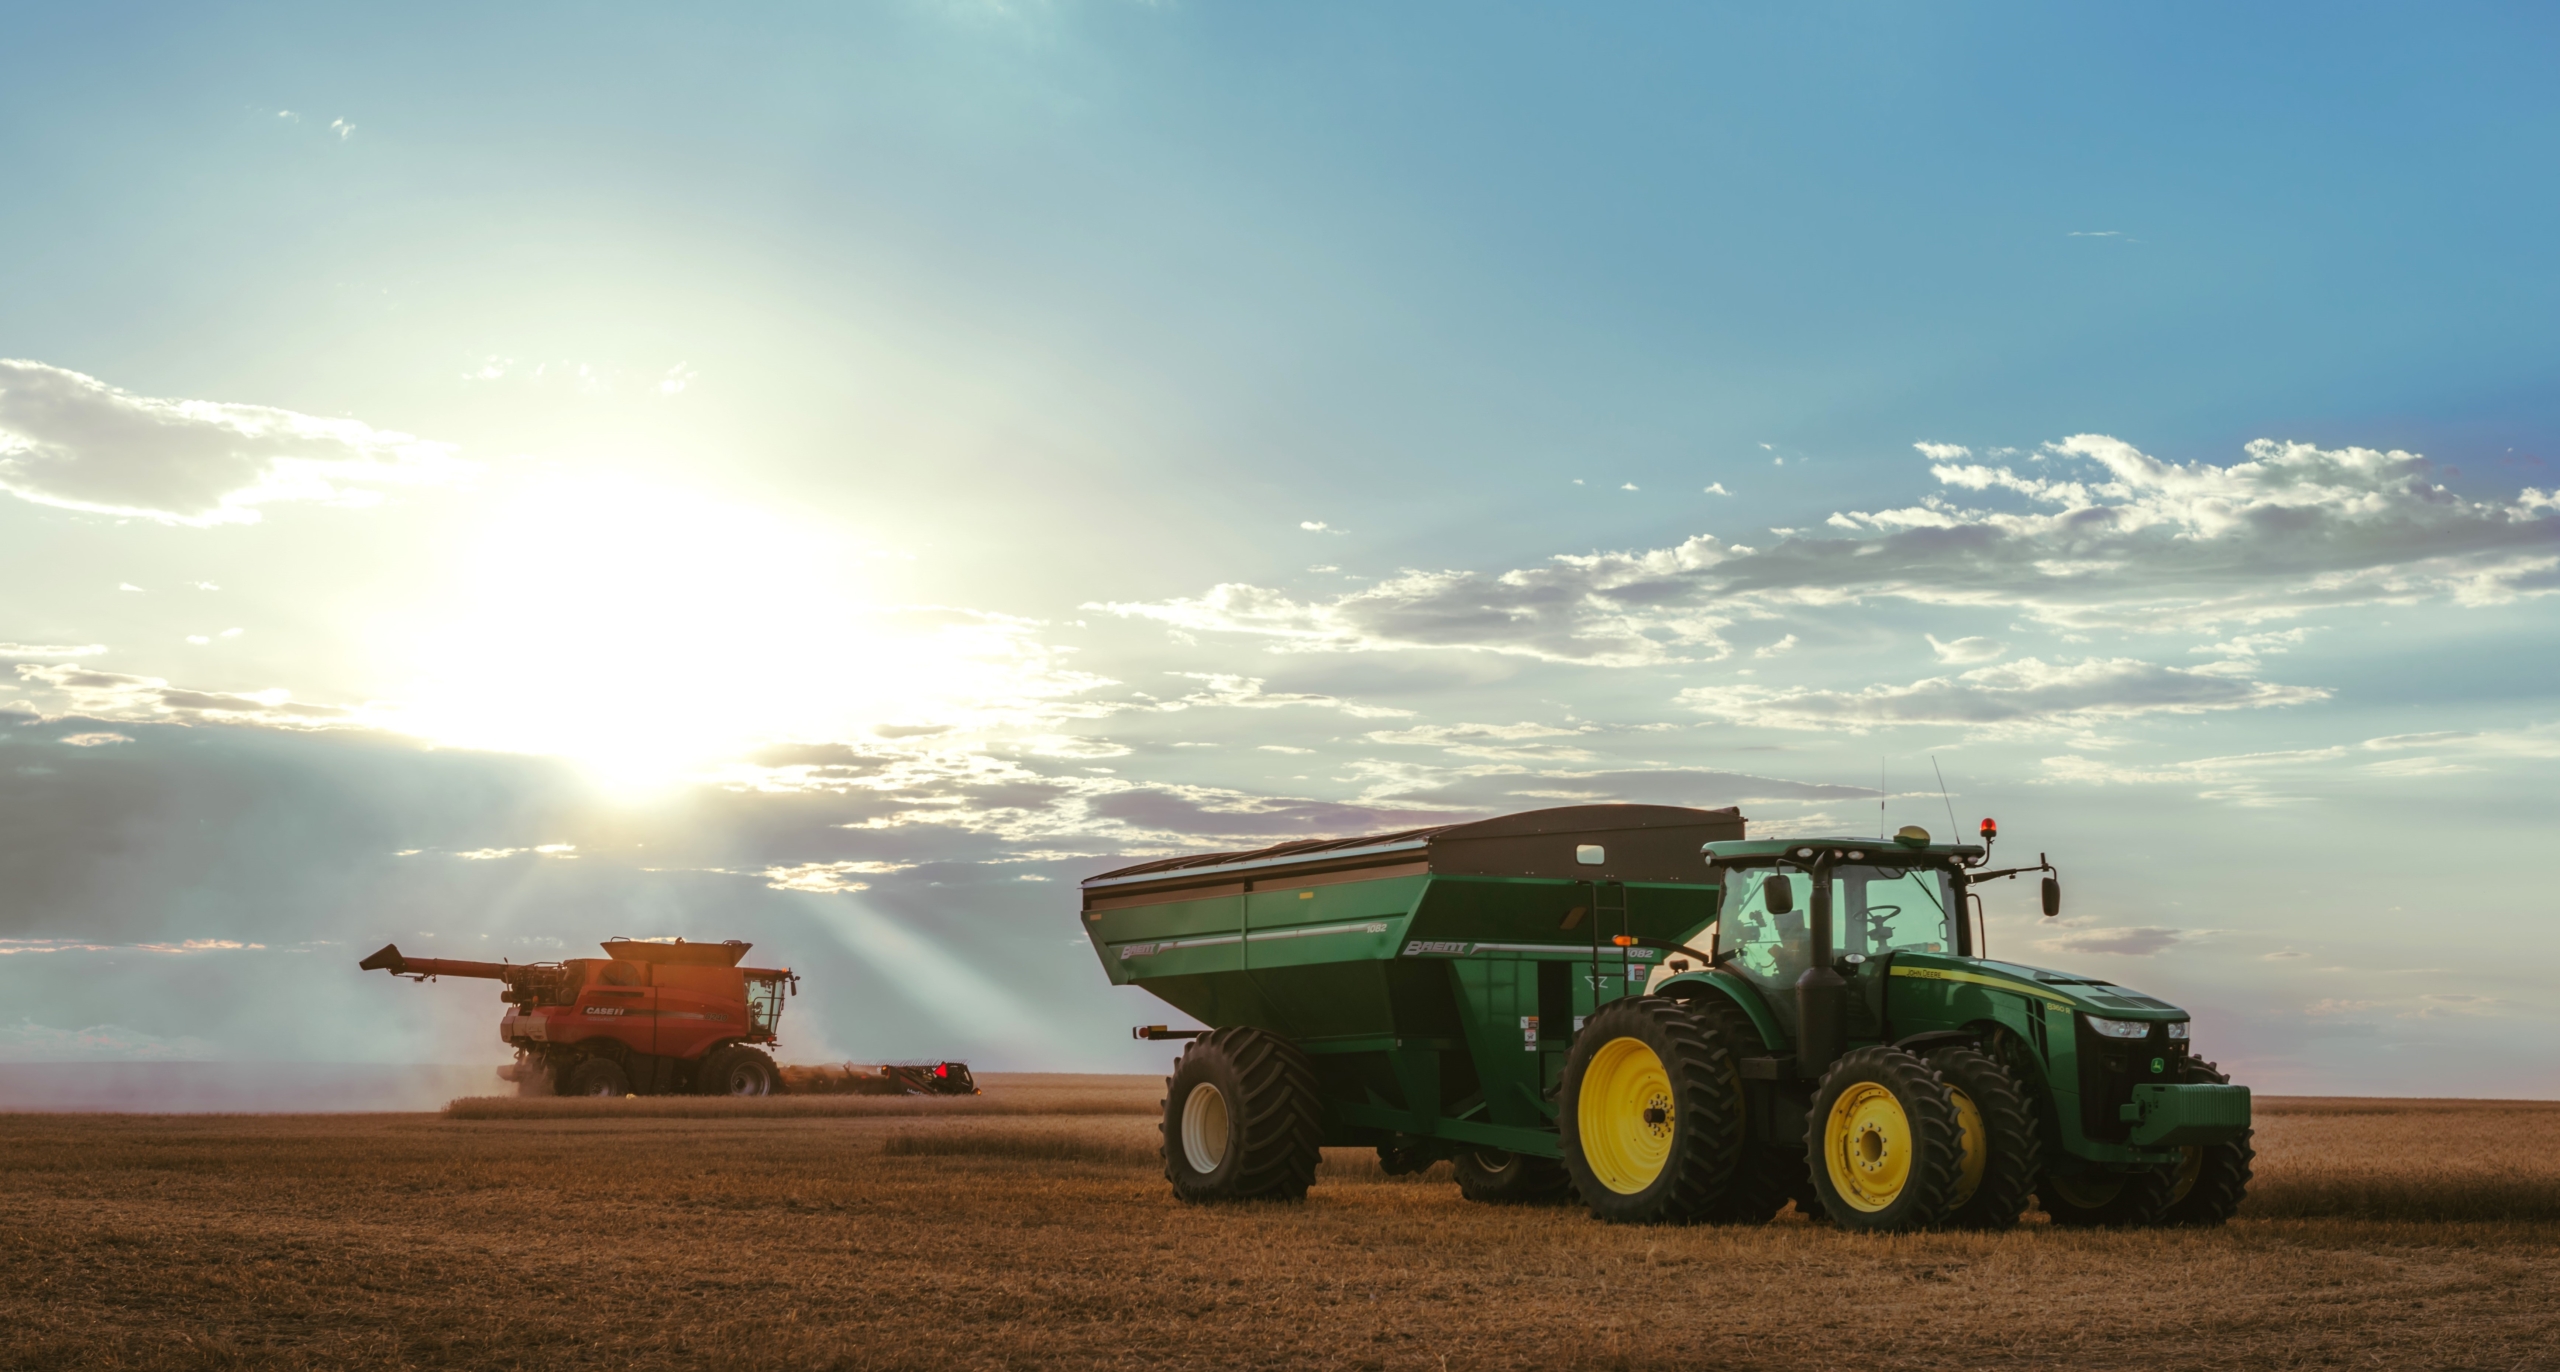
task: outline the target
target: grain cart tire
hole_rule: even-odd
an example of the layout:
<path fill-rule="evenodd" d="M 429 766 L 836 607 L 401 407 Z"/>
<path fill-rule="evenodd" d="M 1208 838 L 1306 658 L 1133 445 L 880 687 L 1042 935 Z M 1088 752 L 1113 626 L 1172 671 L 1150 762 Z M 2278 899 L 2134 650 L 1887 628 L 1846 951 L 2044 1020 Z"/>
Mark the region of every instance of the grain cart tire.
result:
<path fill-rule="evenodd" d="M 1302 1052 L 1276 1034 L 1250 1027 L 1228 1027 L 1191 1041 L 1168 1078 L 1160 1140 L 1165 1172 L 1178 1199 L 1192 1203 L 1262 1199 L 1303 1199 L 1320 1158 L 1322 1108 L 1312 1067 Z"/>
<path fill-rule="evenodd" d="M 1500 1204 L 1539 1204 L 1563 1201 L 1572 1193 L 1572 1179 L 1561 1163 L 1553 1160 L 1488 1149 L 1459 1153 L 1453 1160 L 1453 1170 L 1462 1198 L 1469 1201 Z"/>
<path fill-rule="evenodd" d="M 1964 1138 L 1957 1193 L 1945 1226 L 1952 1229 L 2001 1230 L 2016 1226 L 2039 1180 L 2041 1139 L 2025 1095 L 2008 1071 L 1987 1054 L 1969 1047 L 1947 1047 L 1928 1054 L 1928 1062 L 1947 1083 Z"/>
<path fill-rule="evenodd" d="M 1906 1050 L 1874 1045 L 1845 1053 L 1825 1072 L 1815 1090 L 1808 1120 L 1808 1174 L 1822 1209 L 1842 1228 L 1873 1232 L 1907 1232 L 1941 1224 L 1955 1205 L 1964 1153 L 1958 1112 L 1945 1082 L 1925 1060 Z"/>
<path fill-rule="evenodd" d="M 2120 1173 L 2087 1173 L 2074 1176 L 2049 1175 L 2037 1186 L 2038 1203 L 2056 1225 L 2080 1228 L 2118 1228 L 2161 1224 L 2175 1191 L 2176 1173 L 2173 1167 L 2148 1167 Z"/>
<path fill-rule="evenodd" d="M 1760 1224 L 1774 1219 L 1792 1202 L 1807 1216 L 1818 1214 L 1815 1199 L 1808 1188 L 1800 1149 L 1760 1142 L 1748 1109 L 1748 1092 L 1737 1092 L 1744 1105 L 1742 1139 L 1737 1163 L 1723 1200 L 1707 1217 L 1719 1223 Z M 1719 1031 L 1738 1071 L 1740 1057 L 1762 1055 L 1770 1051 L 1756 1026 L 1742 1007 L 1723 994 L 1707 992 L 1684 1002 Z"/>
<path fill-rule="evenodd" d="M 2182 1161 L 2174 1168 L 2171 1201 L 2159 1223 L 2182 1227 L 2213 1227 L 2222 1225 L 2237 1212 L 2252 1178 L 2254 1157 L 2252 1129 L 2227 1143 L 2184 1147 Z M 2227 1084 L 2230 1078 L 2211 1062 L 2191 1058 L 2187 1063 L 2184 1080 L 2189 1083 Z"/>
<path fill-rule="evenodd" d="M 760 1097 L 778 1094 L 782 1088 L 779 1071 L 766 1054 L 752 1047 L 732 1045 L 714 1051 L 704 1057 L 695 1074 L 695 1093 L 703 1095 L 745 1097 Z"/>
<path fill-rule="evenodd" d="M 569 1071 L 559 1093 L 564 1096 L 577 1097 L 619 1098 L 631 1093 L 630 1079 L 621 1066 L 608 1058 L 585 1058 Z"/>
<path fill-rule="evenodd" d="M 1612 1223 L 1691 1223 L 1710 1217 L 1723 1202 L 1741 1149 L 1743 1107 L 1730 1054 L 1711 1024 L 1671 997 L 1645 996 L 1612 1001 L 1588 1017 L 1568 1055 L 1559 1096 L 1563 1160 L 1575 1190 L 1595 1218 Z"/>

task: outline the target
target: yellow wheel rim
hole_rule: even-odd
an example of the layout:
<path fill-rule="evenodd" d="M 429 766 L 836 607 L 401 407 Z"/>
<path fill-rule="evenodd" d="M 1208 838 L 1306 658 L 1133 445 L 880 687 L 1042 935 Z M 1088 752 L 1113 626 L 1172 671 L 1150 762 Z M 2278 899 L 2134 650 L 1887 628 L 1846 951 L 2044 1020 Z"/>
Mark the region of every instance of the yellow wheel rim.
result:
<path fill-rule="evenodd" d="M 1828 1172 L 1838 1196 L 1857 1210 L 1872 1212 L 1886 1209 L 1901 1195 L 1908 1180 L 1912 1161 L 1912 1136 L 1906 1113 L 1892 1092 L 1876 1082 L 1853 1083 L 1835 1102 L 1825 1123 L 1825 1152 Z"/>
<path fill-rule="evenodd" d="M 1952 1207 L 1960 1208 L 1969 1202 L 1980 1186 L 1986 1171 L 1990 1146 L 1985 1125 L 1979 1109 L 1964 1091 L 1950 1086 L 1949 1093 L 1958 1118 L 1962 1148 L 1957 1187 Z"/>
<path fill-rule="evenodd" d="M 2074 1207 L 2085 1210 L 2096 1210 L 2114 1201 L 2123 1189 L 2123 1181 L 2120 1177 L 2101 1175 L 2093 1177 L 2052 1176 L 2048 1182 L 2060 1197 Z"/>
<path fill-rule="evenodd" d="M 2200 1177 L 2204 1151 L 2202 1147 L 2190 1145 L 2183 1148 L 2181 1158 L 2176 1170 L 2172 1194 L 2172 1204 L 2183 1201 L 2193 1189 Z"/>
<path fill-rule="evenodd" d="M 1632 1195 L 1642 1192 L 1661 1176 L 1670 1155 L 1675 1125 L 1671 1084 L 1664 1064 L 1652 1048 L 1631 1036 L 1610 1040 L 1596 1052 L 1583 1073 L 1576 1102 L 1578 1128 L 1584 1157 L 1596 1179 L 1613 1192 Z"/>

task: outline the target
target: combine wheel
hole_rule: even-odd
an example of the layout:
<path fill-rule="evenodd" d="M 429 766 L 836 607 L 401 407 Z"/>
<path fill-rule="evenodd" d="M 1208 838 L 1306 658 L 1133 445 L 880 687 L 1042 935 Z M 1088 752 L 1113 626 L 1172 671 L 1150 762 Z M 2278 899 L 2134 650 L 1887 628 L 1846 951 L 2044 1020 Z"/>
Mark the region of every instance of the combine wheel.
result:
<path fill-rule="evenodd" d="M 563 1096 L 617 1098 L 630 1094 L 630 1080 L 620 1065 L 607 1058 L 586 1058 L 570 1070 L 559 1092 Z"/>
<path fill-rule="evenodd" d="M 1178 1198 L 1190 1202 L 1304 1198 L 1320 1157 L 1322 1109 L 1311 1064 L 1302 1052 L 1279 1036 L 1251 1027 L 1228 1027 L 1191 1041 L 1168 1080 L 1161 1135 L 1166 1174 Z"/>
<path fill-rule="evenodd" d="M 781 1084 L 778 1071 L 768 1056 L 758 1049 L 734 1044 L 707 1054 L 696 1071 L 695 1088 L 696 1094 L 744 1097 L 761 1097 L 779 1093 Z"/>
<path fill-rule="evenodd" d="M 1741 1149 L 1743 1105 L 1732 1060 L 1714 1027 L 1669 997 L 1647 996 L 1614 1001 L 1590 1015 L 1568 1054 L 1560 1095 L 1563 1160 L 1575 1189 L 1595 1218 L 1614 1223 L 1686 1223 L 1712 1217 L 1724 1200 Z"/>
<path fill-rule="evenodd" d="M 2174 1168 L 2171 1201 L 2160 1222 L 2167 1225 L 2189 1227 L 2215 1227 L 2227 1222 L 2239 1208 L 2253 1174 L 2253 1131 L 2246 1131 L 2237 1139 L 2226 1143 L 2185 1147 L 2183 1160 Z M 2190 1083 L 2228 1084 L 2229 1078 L 2211 1062 L 2189 1059 L 2184 1080 Z"/>
<path fill-rule="evenodd" d="M 1808 1172 L 1822 1208 L 1845 1229 L 1895 1233 L 1923 1229 L 1945 1221 L 1960 1191 L 1964 1150 L 1958 1110 L 1944 1081 L 1929 1064 L 1909 1051 L 1874 1045 L 1844 1054 L 1826 1071 L 1816 1089 L 1808 1121 Z"/>
<path fill-rule="evenodd" d="M 1458 1154 L 1452 1164 L 1462 1197 L 1469 1201 L 1503 1204 L 1535 1204 L 1561 1201 L 1572 1189 L 1571 1177 L 1558 1161 L 1493 1150 L 1480 1150 Z"/>
<path fill-rule="evenodd" d="M 1949 1047 L 1928 1054 L 1928 1061 L 1946 1083 L 1959 1118 L 1963 1144 L 1954 1208 L 1945 1222 L 1949 1228 L 1995 1230 L 2014 1228 L 2035 1190 L 2040 1164 L 2040 1137 L 2024 1093 L 2008 1071 L 1990 1056 L 1970 1047 Z"/>

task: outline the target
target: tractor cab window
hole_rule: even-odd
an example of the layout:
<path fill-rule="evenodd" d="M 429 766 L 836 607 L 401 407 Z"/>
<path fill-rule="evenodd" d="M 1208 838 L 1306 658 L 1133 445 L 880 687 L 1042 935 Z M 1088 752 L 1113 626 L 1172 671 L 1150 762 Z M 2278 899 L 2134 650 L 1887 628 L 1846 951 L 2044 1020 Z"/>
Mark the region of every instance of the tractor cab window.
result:
<path fill-rule="evenodd" d="M 1727 965 L 1757 984 L 1775 988 L 1790 987 L 1810 964 L 1809 913 L 1811 878 L 1804 873 L 1757 868 L 1735 870 L 1728 878 L 1729 886 L 1740 889 L 1740 897 L 1719 919 L 1718 950 L 1730 950 L 1734 955 Z M 1787 913 L 1773 914 L 1766 908 L 1768 884 L 1780 881 L 1791 883 L 1792 907 Z"/>
<path fill-rule="evenodd" d="M 1833 909 L 1839 954 L 1878 957 L 1893 951 L 1955 952 L 1950 911 L 1955 907 L 1950 883 L 1944 870 L 1928 867 L 1843 866 L 1833 871 Z"/>

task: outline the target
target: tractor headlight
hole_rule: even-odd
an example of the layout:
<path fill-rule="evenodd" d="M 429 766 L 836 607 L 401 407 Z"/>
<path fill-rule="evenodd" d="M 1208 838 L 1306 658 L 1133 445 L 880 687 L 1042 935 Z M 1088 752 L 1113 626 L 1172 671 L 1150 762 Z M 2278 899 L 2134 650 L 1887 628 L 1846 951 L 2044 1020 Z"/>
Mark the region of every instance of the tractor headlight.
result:
<path fill-rule="evenodd" d="M 2096 1033 L 2106 1038 L 2133 1040 L 2148 1038 L 2152 1025 L 2147 1021 L 2140 1021 L 2107 1019 L 2089 1016 L 2086 1021 Z"/>
<path fill-rule="evenodd" d="M 2190 1026 L 2188 1021 L 2174 1021 L 2167 1024 L 2167 1036 L 2170 1040 L 2183 1042 L 2188 1040 Z"/>

